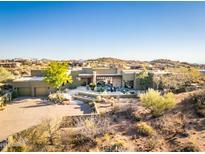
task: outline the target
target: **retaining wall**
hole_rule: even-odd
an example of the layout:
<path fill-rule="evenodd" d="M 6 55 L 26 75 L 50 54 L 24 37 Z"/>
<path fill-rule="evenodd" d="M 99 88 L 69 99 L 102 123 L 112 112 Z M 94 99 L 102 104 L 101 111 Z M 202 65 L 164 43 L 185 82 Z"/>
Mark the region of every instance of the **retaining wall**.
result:
<path fill-rule="evenodd" d="M 136 98 L 139 96 L 136 94 L 97 94 L 85 92 L 78 92 L 78 95 L 91 97 L 96 98 L 98 97 L 96 96 L 100 96 L 99 95 L 106 98 L 107 97 L 122 98 Z"/>

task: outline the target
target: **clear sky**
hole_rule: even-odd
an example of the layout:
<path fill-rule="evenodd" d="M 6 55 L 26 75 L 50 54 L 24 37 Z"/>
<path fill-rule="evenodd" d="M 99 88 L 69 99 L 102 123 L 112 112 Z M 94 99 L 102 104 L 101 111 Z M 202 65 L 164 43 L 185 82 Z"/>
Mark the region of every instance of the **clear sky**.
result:
<path fill-rule="evenodd" d="M 112 57 L 139 60 L 150 60 L 162 58 L 199 63 L 205 63 L 205 2 L 0 2 L 0 58 L 14 58 L 18 57 L 27 58 L 40 58 L 63 59 L 86 59 L 100 57 Z"/>

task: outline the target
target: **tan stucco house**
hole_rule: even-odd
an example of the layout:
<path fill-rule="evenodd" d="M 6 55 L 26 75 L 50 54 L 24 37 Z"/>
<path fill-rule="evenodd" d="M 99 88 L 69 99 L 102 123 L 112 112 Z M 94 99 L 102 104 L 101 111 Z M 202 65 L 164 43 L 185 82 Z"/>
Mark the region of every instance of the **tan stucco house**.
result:
<path fill-rule="evenodd" d="M 44 81 L 43 82 L 43 77 L 31 76 L 33 77 L 24 77 L 14 80 L 12 83 L 13 88 L 17 91 L 17 95 L 20 96 L 31 96 L 35 97 L 42 96 L 48 96 L 48 95 L 52 90 L 51 86 L 49 85 Z"/>
<path fill-rule="evenodd" d="M 110 68 L 96 68 L 86 67 L 76 70 L 72 70 L 70 75 L 75 74 L 73 77 L 79 77 L 81 81 L 82 84 L 83 82 L 83 85 L 87 85 L 91 83 L 94 83 L 103 82 L 111 84 L 115 87 L 125 87 L 134 89 L 138 89 L 139 87 L 139 83 L 136 78 L 136 75 L 140 73 L 143 70 L 136 69 L 132 69 L 126 70 L 115 68 L 116 67 Z M 164 75 L 162 74 L 166 74 L 169 72 L 157 71 L 150 71 L 152 70 L 148 71 L 153 74 L 159 74 Z"/>

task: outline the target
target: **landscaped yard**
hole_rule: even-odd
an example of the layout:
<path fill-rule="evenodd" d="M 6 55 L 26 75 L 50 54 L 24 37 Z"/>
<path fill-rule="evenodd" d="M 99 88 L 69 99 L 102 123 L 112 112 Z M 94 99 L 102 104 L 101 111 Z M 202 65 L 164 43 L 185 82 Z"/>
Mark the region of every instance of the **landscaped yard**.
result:
<path fill-rule="evenodd" d="M 82 114 L 91 113 L 90 107 L 86 104 L 80 101 L 74 100 L 71 104 L 67 105 L 62 105 L 54 104 L 42 98 L 22 98 L 24 97 L 16 99 L 7 105 L 5 110 L 1 111 L 0 112 L 0 141 L 4 139 L 10 135 L 18 132 L 28 128 L 39 123 L 43 120 L 46 119 L 55 118 L 59 118 L 63 116 L 79 115 Z"/>

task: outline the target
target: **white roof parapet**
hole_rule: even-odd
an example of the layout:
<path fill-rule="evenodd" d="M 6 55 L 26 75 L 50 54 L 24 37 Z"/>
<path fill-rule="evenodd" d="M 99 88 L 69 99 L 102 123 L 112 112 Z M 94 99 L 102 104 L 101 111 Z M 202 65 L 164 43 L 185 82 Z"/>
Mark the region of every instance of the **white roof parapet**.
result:
<path fill-rule="evenodd" d="M 130 73 L 139 73 L 143 71 L 144 70 L 135 69 L 131 69 L 129 70 L 122 70 L 122 72 L 127 74 Z M 158 74 L 169 74 L 172 72 L 168 72 L 159 70 L 152 71 L 154 70 L 148 70 L 149 73 Z"/>
<path fill-rule="evenodd" d="M 31 81 L 43 81 L 44 77 L 38 77 L 34 76 L 32 77 L 23 77 L 13 80 L 13 82 L 18 82 Z"/>
<path fill-rule="evenodd" d="M 96 74 L 96 76 L 121 76 L 123 74 Z M 80 77 L 92 77 L 94 75 L 92 74 L 79 74 Z"/>

